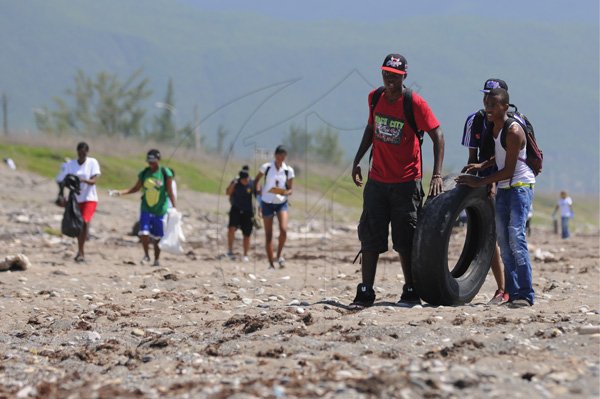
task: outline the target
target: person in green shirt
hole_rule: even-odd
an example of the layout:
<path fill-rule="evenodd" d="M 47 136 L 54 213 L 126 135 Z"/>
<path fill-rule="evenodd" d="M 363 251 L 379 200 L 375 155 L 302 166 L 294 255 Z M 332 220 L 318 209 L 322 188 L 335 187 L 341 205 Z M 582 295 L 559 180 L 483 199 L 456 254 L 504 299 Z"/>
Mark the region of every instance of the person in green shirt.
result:
<path fill-rule="evenodd" d="M 151 240 L 154 246 L 154 266 L 159 266 L 160 249 L 158 243 L 163 236 L 164 217 L 169 207 L 169 199 L 171 202 L 172 208 L 176 208 L 176 198 L 173 192 L 173 173 L 169 168 L 160 166 L 160 160 L 161 156 L 159 151 L 155 149 L 150 149 L 147 154 L 147 161 L 149 166 L 142 170 L 138 175 L 138 179 L 135 185 L 127 190 L 111 190 L 109 195 L 116 196 L 125 195 L 137 192 L 142 190 L 139 235 L 144 249 L 144 257 L 141 264 L 149 264 L 150 260 L 149 253 L 149 246 Z"/>

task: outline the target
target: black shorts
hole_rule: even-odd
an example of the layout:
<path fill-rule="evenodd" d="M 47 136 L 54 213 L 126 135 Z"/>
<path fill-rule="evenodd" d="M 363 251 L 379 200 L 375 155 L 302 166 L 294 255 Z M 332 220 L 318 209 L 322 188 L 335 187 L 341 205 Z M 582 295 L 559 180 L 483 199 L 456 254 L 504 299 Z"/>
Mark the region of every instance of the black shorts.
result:
<path fill-rule="evenodd" d="M 232 205 L 229 215 L 229 222 L 228 227 L 240 228 L 244 236 L 249 236 L 252 234 L 253 226 L 252 218 L 254 213 L 251 211 L 244 211 Z"/>
<path fill-rule="evenodd" d="M 388 251 L 388 231 L 391 222 L 393 249 L 399 252 L 403 253 L 412 251 L 412 243 L 417 221 L 417 215 L 420 211 L 423 194 L 421 180 L 402 183 L 382 183 L 368 179 L 363 192 L 363 209 L 358 228 L 358 234 L 362 251 L 382 253 Z"/>

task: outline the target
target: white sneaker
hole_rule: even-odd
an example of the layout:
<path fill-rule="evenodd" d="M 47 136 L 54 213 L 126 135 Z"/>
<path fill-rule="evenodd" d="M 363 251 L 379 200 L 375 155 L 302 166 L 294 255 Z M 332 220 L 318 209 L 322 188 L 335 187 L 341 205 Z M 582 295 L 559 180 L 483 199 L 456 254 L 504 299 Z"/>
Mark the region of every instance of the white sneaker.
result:
<path fill-rule="evenodd" d="M 248 256 L 244 256 L 242 259 L 242 260 L 244 263 L 248 263 L 250 261 Z"/>
<path fill-rule="evenodd" d="M 285 266 L 285 261 L 284 257 L 279 257 L 278 261 L 280 268 L 284 268 Z"/>

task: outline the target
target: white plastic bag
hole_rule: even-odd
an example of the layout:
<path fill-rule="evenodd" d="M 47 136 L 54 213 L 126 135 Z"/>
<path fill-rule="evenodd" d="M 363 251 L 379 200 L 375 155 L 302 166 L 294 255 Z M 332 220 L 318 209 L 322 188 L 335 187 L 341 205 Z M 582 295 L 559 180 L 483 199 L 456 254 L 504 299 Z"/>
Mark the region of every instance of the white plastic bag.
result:
<path fill-rule="evenodd" d="M 167 213 L 166 224 L 164 235 L 159 243 L 159 248 L 164 251 L 175 254 L 184 254 L 183 249 L 180 243 L 185 242 L 185 237 L 183 233 L 181 220 L 183 215 L 174 208 L 170 208 Z"/>

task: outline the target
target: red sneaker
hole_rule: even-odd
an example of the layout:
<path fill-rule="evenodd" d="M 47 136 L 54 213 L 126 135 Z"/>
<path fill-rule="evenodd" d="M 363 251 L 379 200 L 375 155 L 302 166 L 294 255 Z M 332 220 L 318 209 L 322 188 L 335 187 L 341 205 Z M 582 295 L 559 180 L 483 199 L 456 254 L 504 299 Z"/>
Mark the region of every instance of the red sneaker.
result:
<path fill-rule="evenodd" d="M 492 299 L 488 302 L 488 304 L 493 305 L 501 305 L 508 302 L 509 300 L 509 294 L 504 291 L 500 289 L 499 289 L 497 290 L 496 290 L 494 295 Z"/>

